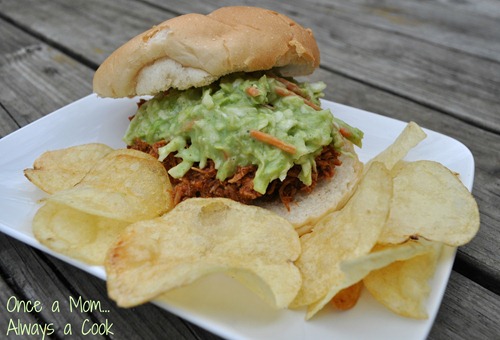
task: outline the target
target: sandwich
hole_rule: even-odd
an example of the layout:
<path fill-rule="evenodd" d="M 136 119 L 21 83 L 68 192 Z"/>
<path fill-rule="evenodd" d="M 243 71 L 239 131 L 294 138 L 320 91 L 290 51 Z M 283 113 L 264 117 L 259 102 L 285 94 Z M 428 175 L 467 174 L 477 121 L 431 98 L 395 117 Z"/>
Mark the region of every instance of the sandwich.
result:
<path fill-rule="evenodd" d="M 94 92 L 101 97 L 137 97 L 137 108 L 123 137 L 127 147 L 149 153 L 160 160 L 167 170 L 174 188 L 175 203 L 194 197 L 226 197 L 243 203 L 263 206 L 288 219 L 300 233 L 306 232 L 310 225 L 327 213 L 340 208 L 352 194 L 362 174 L 362 164 L 357 157 L 354 145 L 361 147 L 363 133 L 334 116 L 330 110 L 320 108 L 325 84 L 321 82 L 300 82 L 296 78 L 309 75 L 319 67 L 320 53 L 313 33 L 282 14 L 256 7 L 235 6 L 221 8 L 208 14 L 186 14 L 168 20 L 135 37 L 114 51 L 96 71 L 93 82 Z"/>

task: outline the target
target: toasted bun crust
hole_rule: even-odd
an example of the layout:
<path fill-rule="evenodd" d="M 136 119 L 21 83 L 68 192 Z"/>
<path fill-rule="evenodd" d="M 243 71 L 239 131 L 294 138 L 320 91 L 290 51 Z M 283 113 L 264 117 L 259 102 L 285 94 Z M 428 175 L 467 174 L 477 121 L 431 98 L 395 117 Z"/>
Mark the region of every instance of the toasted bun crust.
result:
<path fill-rule="evenodd" d="M 286 208 L 280 201 L 267 202 L 259 205 L 272 211 L 283 217 L 293 224 L 297 232 L 302 235 L 310 231 L 315 223 L 327 213 L 341 209 L 347 202 L 354 192 L 361 177 L 363 172 L 363 164 L 359 160 L 354 150 L 353 144 L 345 140 L 343 151 L 345 152 L 339 157 L 343 164 L 335 168 L 336 172 L 332 179 L 318 183 L 312 194 L 302 194 L 296 195 L 289 211 Z"/>
<path fill-rule="evenodd" d="M 235 6 L 221 8 L 207 15 L 195 14 L 186 14 L 166 21 L 135 37 L 120 47 L 105 60 L 96 72 L 93 81 L 94 92 L 103 97 L 132 97 L 138 95 L 152 95 L 170 88 L 184 89 L 207 85 L 224 75 L 236 72 L 248 72 L 273 69 L 285 76 L 297 76 L 311 74 L 319 64 L 319 51 L 311 29 L 303 28 L 288 17 L 270 10 L 254 7 Z"/>

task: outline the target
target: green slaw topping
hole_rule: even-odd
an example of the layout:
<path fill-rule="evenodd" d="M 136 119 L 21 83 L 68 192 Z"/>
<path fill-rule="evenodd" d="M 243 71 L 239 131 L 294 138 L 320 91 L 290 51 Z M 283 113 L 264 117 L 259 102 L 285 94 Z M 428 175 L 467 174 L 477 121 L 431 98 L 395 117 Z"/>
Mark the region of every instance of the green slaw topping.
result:
<path fill-rule="evenodd" d="M 168 171 L 173 178 L 181 178 L 193 165 L 203 169 L 209 159 L 213 161 L 217 170 L 217 178 L 221 181 L 231 177 L 239 166 L 256 165 L 257 169 L 254 180 L 254 190 L 264 195 L 269 183 L 277 178 L 284 180 L 289 169 L 296 164 L 302 166 L 299 178 L 306 186 L 312 183 L 312 173 L 315 167 L 315 158 L 321 153 L 324 146 L 332 144 L 339 151 L 343 144 L 343 136 L 360 147 L 363 133 L 359 130 L 334 117 L 330 111 L 321 109 L 319 100 L 325 87 L 324 83 L 301 83 L 264 74 L 233 74 L 222 78 L 217 82 L 201 88 L 192 88 L 182 91 L 172 89 L 165 93 L 161 93 L 141 105 L 131 122 L 124 138 L 127 145 L 132 145 L 137 138 L 150 144 L 164 140 L 168 143 L 159 149 L 159 161 L 163 160 L 172 152 L 183 161 Z"/>

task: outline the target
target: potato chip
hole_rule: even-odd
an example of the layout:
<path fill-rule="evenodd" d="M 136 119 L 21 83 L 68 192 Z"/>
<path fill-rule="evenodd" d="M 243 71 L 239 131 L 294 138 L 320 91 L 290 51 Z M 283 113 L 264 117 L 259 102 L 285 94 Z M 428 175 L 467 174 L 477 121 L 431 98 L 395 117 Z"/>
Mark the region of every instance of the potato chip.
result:
<path fill-rule="evenodd" d="M 33 221 L 33 230 L 35 238 L 49 248 L 55 251 L 87 263 L 98 265 L 104 262 L 105 255 L 111 243 L 115 240 L 117 236 L 129 223 L 123 221 L 115 220 L 99 216 L 88 214 L 65 205 L 49 201 L 39 209 Z"/>
<path fill-rule="evenodd" d="M 477 232 L 480 224 L 478 206 L 472 195 L 455 174 L 441 164 L 433 161 L 399 162 L 392 171 L 394 178 L 394 191 L 389 218 L 378 243 L 399 243 L 415 235 L 447 244 L 453 246 L 463 245 L 471 240 Z"/>
<path fill-rule="evenodd" d="M 375 162 L 381 162 L 387 167 L 390 171 L 396 163 L 401 160 L 407 155 L 409 151 L 424 139 L 426 138 L 425 132 L 414 122 L 409 122 L 400 134 L 392 144 L 372 159 L 370 160 L 368 164 Z"/>
<path fill-rule="evenodd" d="M 316 224 L 310 233 L 301 236 L 302 253 L 296 263 L 303 275 L 303 285 L 292 305 L 294 307 L 309 305 L 321 299 L 327 294 L 332 291 L 332 287 L 338 287 L 337 292 L 356 282 L 344 285 L 344 274 L 339 266 L 342 261 L 358 258 L 368 254 L 377 241 L 387 217 L 392 190 L 392 183 L 388 170 L 380 163 L 376 162 L 372 164 L 361 181 L 357 190 L 347 204 L 341 210 L 327 215 Z"/>
<path fill-rule="evenodd" d="M 351 280 L 362 280 L 370 271 L 384 267 L 396 261 L 402 261 L 431 251 L 432 249 L 441 247 L 440 243 L 423 239 L 410 239 L 400 244 L 386 245 L 376 244 L 368 255 L 351 260 L 343 261 L 340 266 L 343 272 L 354 278 Z"/>
<path fill-rule="evenodd" d="M 373 271 L 365 277 L 363 281 L 367 289 L 375 299 L 394 312 L 402 316 L 420 319 L 424 319 L 428 317 L 426 309 L 426 302 L 430 292 L 429 280 L 434 274 L 441 251 L 442 247 L 440 243 L 436 242 L 431 242 L 424 253 L 403 261 L 397 261 L 380 269 Z M 381 251 L 391 250 L 394 246 Z"/>
<path fill-rule="evenodd" d="M 123 221 L 133 222 L 158 216 L 171 209 L 173 205 L 172 196 L 172 188 L 165 169 L 156 159 L 145 153 L 130 149 L 120 149 L 112 152 L 105 157 L 83 178 L 79 184 L 72 189 L 59 192 L 50 197 L 51 201 L 61 203 L 87 213 Z"/>
<path fill-rule="evenodd" d="M 33 231 L 35 236 L 41 243 L 54 250 L 74 258 L 93 264 L 102 264 L 105 253 L 112 242 L 127 225 L 138 220 L 154 218 L 159 216 L 172 208 L 172 190 L 167 173 L 162 164 L 151 156 L 135 150 L 115 150 L 100 160 L 79 183 L 72 188 L 58 192 L 48 198 L 44 206 L 39 209 L 33 220 Z"/>
<path fill-rule="evenodd" d="M 366 277 L 371 271 L 385 267 L 396 261 L 403 261 L 428 252 L 441 245 L 439 243 L 423 240 L 409 240 L 404 243 L 396 245 L 384 247 L 377 245 L 373 248 L 369 254 L 352 259 L 346 260 L 340 263 L 340 270 L 342 273 L 340 280 L 333 285 L 329 292 L 319 300 L 308 306 L 306 318 L 308 319 L 315 315 L 320 310 L 337 294 L 343 289 L 350 286 Z"/>
<path fill-rule="evenodd" d="M 90 143 L 52 151 L 47 151 L 34 161 L 33 169 L 25 169 L 24 174 L 31 182 L 44 191 L 50 194 L 72 187 L 82 180 L 82 179 L 95 164 L 99 160 L 114 150 L 105 144 L 95 143 Z"/>
<path fill-rule="evenodd" d="M 172 289 L 190 284 L 202 276 L 216 272 L 227 272 L 239 280 L 271 305 L 280 308 L 286 308 L 295 296 L 301 285 L 300 271 L 292 264 L 300 254 L 300 241 L 292 225 L 284 219 L 262 208 L 244 205 L 228 199 L 220 198 L 192 198 L 178 204 L 173 210 L 159 218 L 132 224 L 121 235 L 108 254 L 105 264 L 107 275 L 108 294 L 119 306 L 130 307 L 146 302 Z"/>

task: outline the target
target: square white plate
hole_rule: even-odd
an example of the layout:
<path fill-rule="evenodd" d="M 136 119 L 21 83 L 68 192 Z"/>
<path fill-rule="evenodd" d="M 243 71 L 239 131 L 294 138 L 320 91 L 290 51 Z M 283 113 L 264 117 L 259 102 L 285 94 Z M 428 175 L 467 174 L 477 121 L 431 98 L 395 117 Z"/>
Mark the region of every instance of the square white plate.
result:
<path fill-rule="evenodd" d="M 326 308 L 308 322 L 304 320 L 305 311 L 273 310 L 259 300 L 254 295 L 231 279 L 221 274 L 207 277 L 192 285 L 169 293 L 155 303 L 160 306 L 223 337 L 234 339 L 258 338 L 289 339 L 320 339 L 324 338 L 353 339 L 425 339 L 432 326 L 448 281 L 456 250 L 448 247 L 441 258 L 435 275 L 431 282 L 432 292 L 427 305 L 429 320 L 408 319 L 395 315 L 379 304 L 365 290 L 356 307 L 348 311 L 338 312 Z M 39 199 L 47 196 L 23 176 L 23 169 L 31 167 L 35 159 L 43 152 L 91 142 L 101 142 L 116 148 L 125 147 L 121 139 L 128 125 L 128 117 L 134 114 L 137 106 L 135 99 L 104 99 L 89 95 L 38 120 L 16 131 L 0 140 L 0 231 L 72 264 L 104 280 L 106 275 L 102 267 L 90 266 L 55 253 L 38 243 L 31 232 L 31 221 L 39 205 Z M 364 131 L 363 149 L 357 151 L 362 161 L 367 161 L 388 146 L 405 127 L 406 123 L 379 115 L 323 100 L 323 106 L 330 108 L 334 115 Z M 426 129 L 428 137 L 407 155 L 407 160 L 425 159 L 438 161 L 459 174 L 466 187 L 471 191 L 474 177 L 474 161 L 471 153 L 463 144 L 449 137 Z"/>

